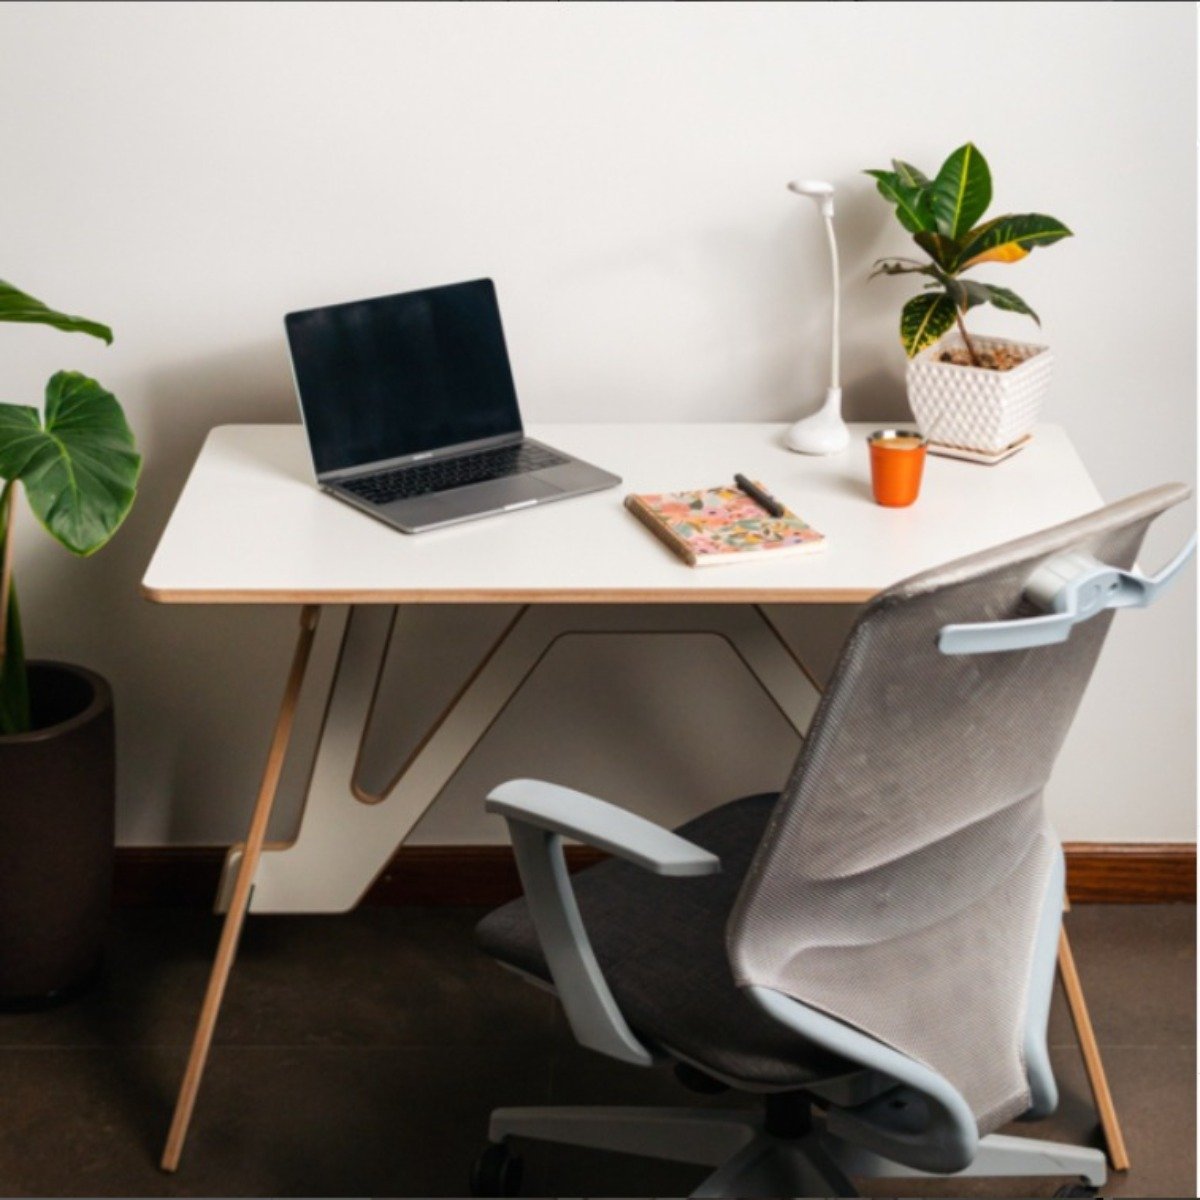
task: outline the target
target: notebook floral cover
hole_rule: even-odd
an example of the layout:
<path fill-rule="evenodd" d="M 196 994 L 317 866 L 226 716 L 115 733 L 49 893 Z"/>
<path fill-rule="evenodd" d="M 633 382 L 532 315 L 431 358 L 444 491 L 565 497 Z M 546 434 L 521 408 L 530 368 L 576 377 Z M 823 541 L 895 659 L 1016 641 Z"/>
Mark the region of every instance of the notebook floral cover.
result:
<path fill-rule="evenodd" d="M 822 549 L 826 537 L 787 509 L 780 518 L 772 517 L 750 497 L 734 486 L 675 493 L 628 495 L 625 502 L 628 509 L 673 550 L 694 567 L 730 563 L 761 555 L 780 556 L 791 553 L 807 553 Z"/>

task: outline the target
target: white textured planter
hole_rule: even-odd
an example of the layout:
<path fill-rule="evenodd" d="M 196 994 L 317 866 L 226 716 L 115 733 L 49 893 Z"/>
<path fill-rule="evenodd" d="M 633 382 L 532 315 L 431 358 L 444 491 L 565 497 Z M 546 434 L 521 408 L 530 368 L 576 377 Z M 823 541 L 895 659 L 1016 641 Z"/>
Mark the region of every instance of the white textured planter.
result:
<path fill-rule="evenodd" d="M 958 332 L 947 335 L 909 361 L 907 372 L 907 388 L 910 405 L 920 429 L 932 442 L 997 455 L 1027 435 L 1036 423 L 1051 377 L 1053 357 L 1049 347 L 973 334 L 972 343 L 981 350 L 1005 345 L 1030 355 L 1018 366 L 1006 372 L 942 362 L 937 357 L 945 350 L 963 346 Z"/>

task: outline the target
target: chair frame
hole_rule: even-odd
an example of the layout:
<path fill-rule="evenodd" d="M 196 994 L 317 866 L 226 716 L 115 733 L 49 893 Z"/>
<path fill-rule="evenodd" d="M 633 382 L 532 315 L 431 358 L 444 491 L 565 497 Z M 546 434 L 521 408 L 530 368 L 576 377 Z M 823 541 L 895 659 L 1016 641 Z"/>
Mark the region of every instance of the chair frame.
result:
<path fill-rule="evenodd" d="M 694 1196 L 855 1195 L 849 1176 L 1075 1176 L 1098 1188 L 1106 1180 L 1106 1159 L 1099 1149 L 993 1134 L 979 1139 L 969 1107 L 951 1083 L 928 1067 L 784 994 L 756 986 L 748 991 L 769 1013 L 807 1039 L 864 1065 L 861 1070 L 793 1092 L 767 1094 L 765 1111 L 585 1106 L 499 1109 L 492 1114 L 488 1137 L 495 1145 L 523 1137 L 716 1167 Z M 507 820 L 530 912 L 572 1032 L 581 1044 L 634 1065 L 650 1066 L 666 1058 L 687 1061 L 668 1046 L 646 1046 L 628 1026 L 596 960 L 574 896 L 563 852 L 563 838 L 575 838 L 660 875 L 697 876 L 719 870 L 719 860 L 707 851 L 629 811 L 568 788 L 536 780 L 514 780 L 490 793 L 485 808 Z M 1059 853 L 1038 930 L 1026 1032 L 1026 1054 L 1035 1118 L 1052 1110 L 1058 1098 L 1044 1043 L 1059 936 L 1064 868 Z M 771 1121 L 772 1105 L 782 1097 L 823 1108 L 823 1116 L 782 1131 Z"/>

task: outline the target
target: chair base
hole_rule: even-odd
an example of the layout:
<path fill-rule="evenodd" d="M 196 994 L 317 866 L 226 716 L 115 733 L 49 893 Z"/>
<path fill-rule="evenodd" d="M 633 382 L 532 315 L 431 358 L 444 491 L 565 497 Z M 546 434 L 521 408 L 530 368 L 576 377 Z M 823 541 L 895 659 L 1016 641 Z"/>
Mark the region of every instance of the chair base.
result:
<path fill-rule="evenodd" d="M 768 1127 L 777 1124 L 754 1109 L 647 1108 L 582 1106 L 496 1109 L 489 1125 L 489 1141 L 499 1144 L 516 1137 L 714 1167 L 713 1173 L 692 1193 L 696 1197 L 857 1196 L 850 1176 L 878 1178 L 937 1177 L 892 1161 L 826 1132 L 819 1120 L 772 1132 Z M 1106 1181 L 1104 1153 L 1095 1149 L 1003 1135 L 983 1137 L 973 1163 L 952 1177 L 1053 1177 L 1080 1179 L 1097 1188 Z"/>

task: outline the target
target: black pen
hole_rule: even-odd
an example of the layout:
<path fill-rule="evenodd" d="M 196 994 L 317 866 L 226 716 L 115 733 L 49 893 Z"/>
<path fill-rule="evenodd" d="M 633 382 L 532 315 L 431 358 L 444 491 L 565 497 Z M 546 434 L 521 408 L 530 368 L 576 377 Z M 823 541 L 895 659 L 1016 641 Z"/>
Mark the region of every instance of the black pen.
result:
<path fill-rule="evenodd" d="M 761 507 L 772 516 L 778 518 L 783 516 L 785 512 L 784 506 L 775 498 L 739 473 L 734 476 L 737 487 L 756 502 Z"/>

